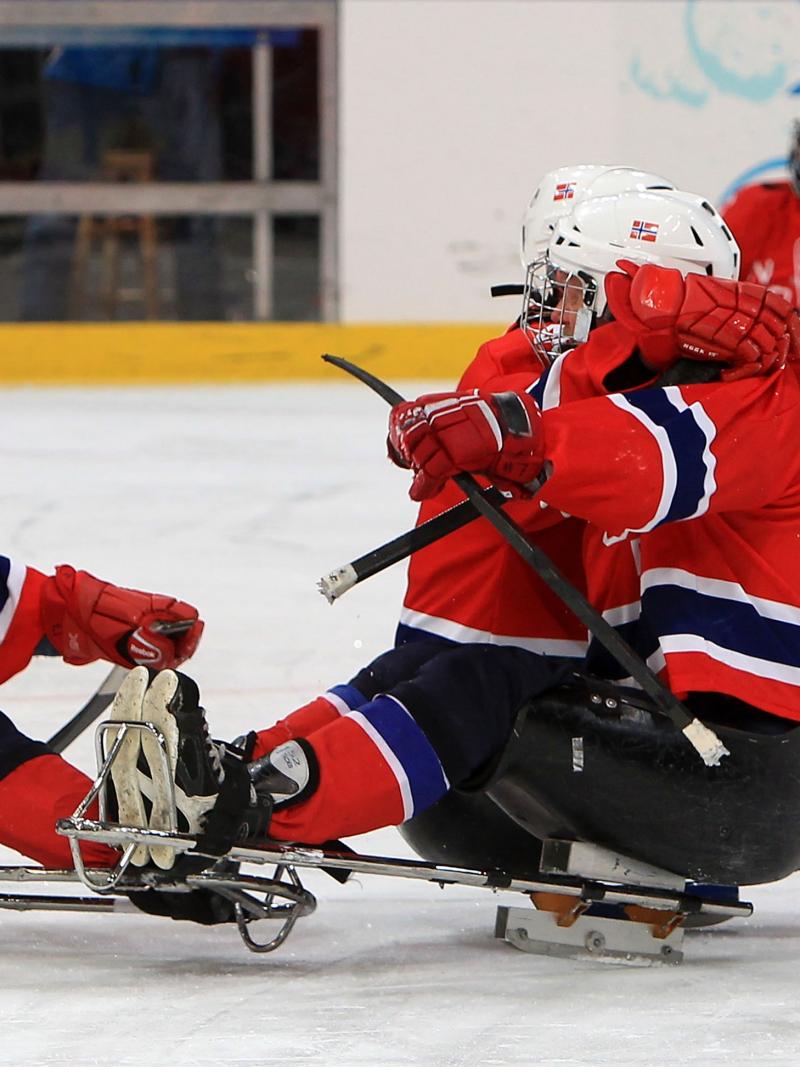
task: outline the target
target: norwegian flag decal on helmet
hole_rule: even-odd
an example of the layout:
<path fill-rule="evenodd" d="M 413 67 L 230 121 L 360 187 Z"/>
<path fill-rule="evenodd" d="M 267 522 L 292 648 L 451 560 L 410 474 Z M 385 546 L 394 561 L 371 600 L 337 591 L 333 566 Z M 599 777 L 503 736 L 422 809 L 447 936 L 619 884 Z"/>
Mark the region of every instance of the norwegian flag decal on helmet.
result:
<path fill-rule="evenodd" d="M 555 188 L 553 199 L 555 201 L 560 201 L 573 199 L 576 185 L 575 181 L 558 183 Z"/>
<path fill-rule="evenodd" d="M 657 238 L 659 226 L 655 223 L 638 220 L 634 220 L 631 227 L 630 238 L 651 242 L 655 242 Z"/>

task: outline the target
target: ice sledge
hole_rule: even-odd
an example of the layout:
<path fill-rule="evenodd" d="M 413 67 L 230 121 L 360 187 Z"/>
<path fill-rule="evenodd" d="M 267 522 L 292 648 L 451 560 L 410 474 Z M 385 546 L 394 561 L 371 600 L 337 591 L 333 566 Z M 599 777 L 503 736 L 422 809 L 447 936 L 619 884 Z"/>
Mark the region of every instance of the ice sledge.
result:
<path fill-rule="evenodd" d="M 752 913 L 752 905 L 733 899 L 712 899 L 684 877 L 593 844 L 579 841 L 549 840 L 542 846 L 517 826 L 521 842 L 529 845 L 516 869 L 484 862 L 473 867 L 462 864 L 380 857 L 313 847 L 273 844 L 256 847 L 236 846 L 223 857 L 215 857 L 203 872 L 177 877 L 168 871 L 131 867 L 130 860 L 137 845 L 165 845 L 180 853 L 198 854 L 196 838 L 175 831 L 120 826 L 109 819 L 107 790 L 112 766 L 128 730 L 149 731 L 156 739 L 166 762 L 163 738 L 151 724 L 108 721 L 97 726 L 96 737 L 98 772 L 90 790 L 72 816 L 59 822 L 58 831 L 69 839 L 76 870 L 46 870 L 32 866 L 0 868 L 0 883 L 14 883 L 17 889 L 0 894 L 0 908 L 19 910 L 58 910 L 106 912 L 135 911 L 126 894 L 151 888 L 167 893 L 182 893 L 203 887 L 234 903 L 238 932 L 250 952 L 271 952 L 285 941 L 299 919 L 315 911 L 316 898 L 303 886 L 299 872 L 320 868 L 343 879 L 352 872 L 427 881 L 440 886 L 460 885 L 519 895 L 522 907 L 498 906 L 494 935 L 514 947 L 527 952 L 644 964 L 681 962 L 684 928 L 695 925 L 708 925 Z M 120 862 L 112 870 L 87 868 L 82 859 L 80 844 L 92 840 L 121 848 Z M 91 896 L 62 896 L 21 891 L 18 886 L 35 882 L 70 884 L 91 889 Z M 243 865 L 272 868 L 268 875 L 251 874 L 241 870 Z M 86 812 L 96 798 L 99 803 L 99 819 L 87 819 Z M 477 798 L 485 814 L 492 802 L 483 794 Z"/>

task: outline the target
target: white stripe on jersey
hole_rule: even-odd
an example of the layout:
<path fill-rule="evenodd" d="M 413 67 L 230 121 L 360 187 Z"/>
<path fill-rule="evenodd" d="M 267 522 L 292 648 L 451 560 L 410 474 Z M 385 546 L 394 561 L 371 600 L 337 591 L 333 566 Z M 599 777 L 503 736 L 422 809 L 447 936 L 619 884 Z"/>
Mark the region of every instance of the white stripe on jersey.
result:
<path fill-rule="evenodd" d="M 694 634 L 661 635 L 660 640 L 661 649 L 667 654 L 674 653 L 699 653 L 719 662 L 725 666 L 750 674 L 757 678 L 764 678 L 800 687 L 800 668 L 759 658 L 730 650 Z"/>
<path fill-rule="evenodd" d="M 609 609 L 602 612 L 603 617 L 611 626 L 616 627 L 620 626 L 632 621 L 638 620 L 641 614 L 641 602 L 637 600 L 628 604 Z"/>
<path fill-rule="evenodd" d="M 433 616 L 403 607 L 400 614 L 400 624 L 460 643 L 485 643 L 502 646 L 514 646 L 541 654 L 557 655 L 574 658 L 585 656 L 589 641 L 568 640 L 500 635 L 463 625 L 448 619 Z"/>
<path fill-rule="evenodd" d="M 800 606 L 776 601 L 751 595 L 738 583 L 719 579 L 715 579 L 697 575 L 682 569 L 674 568 L 652 568 L 645 571 L 641 580 L 641 591 L 661 586 L 674 585 L 714 597 L 751 605 L 764 618 L 800 626 Z"/>
<path fill-rule="evenodd" d="M 346 715 L 352 710 L 348 704 L 340 697 L 332 691 L 327 691 L 321 694 L 322 698 L 330 703 L 340 715 Z"/>
<path fill-rule="evenodd" d="M 711 450 L 711 445 L 716 436 L 716 426 L 710 418 L 700 402 L 687 405 L 678 387 L 666 387 L 665 392 L 678 411 L 682 412 L 690 408 L 695 422 L 704 435 L 706 443 L 703 452 L 702 461 L 705 467 L 704 492 L 694 513 L 685 517 L 688 519 L 695 518 L 707 512 L 711 497 L 716 492 L 717 486 L 715 475 L 716 469 L 716 458 Z"/>
<path fill-rule="evenodd" d="M 561 401 L 561 376 L 564 364 L 564 360 L 568 353 L 564 353 L 557 357 L 549 369 L 542 396 L 541 409 L 543 412 L 559 406 Z"/>
<path fill-rule="evenodd" d="M 7 581 L 8 597 L 0 613 L 0 643 L 4 640 L 12 623 L 21 595 L 22 588 L 26 577 L 27 569 L 25 565 L 17 563 L 13 560 L 9 560 L 9 572 Z"/>
<path fill-rule="evenodd" d="M 661 497 L 654 514 L 648 522 L 635 529 L 628 529 L 617 535 L 603 534 L 603 542 L 609 546 L 624 540 L 633 532 L 642 533 L 652 529 L 665 518 L 669 511 L 677 485 L 677 466 L 668 435 L 666 430 L 652 421 L 645 412 L 631 405 L 623 395 L 611 394 L 607 398 L 621 410 L 634 417 L 645 427 L 655 440 L 661 454 L 663 481 Z"/>

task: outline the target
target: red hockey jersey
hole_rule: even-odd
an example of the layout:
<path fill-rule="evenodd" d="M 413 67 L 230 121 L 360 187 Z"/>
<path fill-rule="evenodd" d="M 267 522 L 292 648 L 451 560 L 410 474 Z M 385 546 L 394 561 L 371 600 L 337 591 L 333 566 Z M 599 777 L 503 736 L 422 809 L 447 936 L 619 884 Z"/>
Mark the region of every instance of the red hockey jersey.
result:
<path fill-rule="evenodd" d="M 455 640 L 517 645 L 538 652 L 582 658 L 588 645 L 585 628 L 491 525 L 480 519 L 411 556 L 407 586 L 395 642 L 399 643 L 434 636 Z M 604 375 L 629 357 L 636 344 L 627 329 L 615 323 L 594 332 L 587 343 L 567 356 L 559 357 L 545 374 L 524 332 L 516 328 L 482 346 L 459 382 L 459 389 L 479 388 L 495 392 L 512 389 L 530 390 L 543 409 L 603 392 Z M 582 562 L 583 524 L 537 502 L 513 502 L 505 509 L 577 588 L 586 593 Z M 464 495 L 451 483 L 440 494 L 420 506 L 419 523 L 462 501 Z"/>
<path fill-rule="evenodd" d="M 740 275 L 741 280 L 756 282 L 776 291 L 796 307 L 800 307 L 800 200 L 788 181 L 743 187 L 721 211 L 740 247 L 742 256 Z"/>
<path fill-rule="evenodd" d="M 0 556 L 0 683 L 7 680 L 27 665 L 44 635 L 40 614 L 41 588 L 47 577 L 32 568 L 28 568 L 6 557 Z"/>
<path fill-rule="evenodd" d="M 777 714 L 800 720 L 800 448 L 800 386 L 797 375 L 789 371 L 738 382 L 644 389 L 563 403 L 543 414 L 546 450 L 552 472 L 540 495 L 553 507 L 585 521 L 584 563 L 590 599 L 656 669 L 674 692 L 711 691 L 726 693 Z M 594 646 L 589 655 L 589 668 L 610 678 L 620 674 Z"/>

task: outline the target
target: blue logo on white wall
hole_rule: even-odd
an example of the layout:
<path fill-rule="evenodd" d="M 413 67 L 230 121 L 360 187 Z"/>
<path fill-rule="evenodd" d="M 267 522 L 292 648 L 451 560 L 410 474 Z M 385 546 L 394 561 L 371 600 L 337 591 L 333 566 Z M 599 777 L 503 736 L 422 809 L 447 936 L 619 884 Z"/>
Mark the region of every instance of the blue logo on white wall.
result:
<path fill-rule="evenodd" d="M 646 39 L 638 45 L 630 66 L 630 76 L 637 88 L 656 99 L 677 101 L 691 107 L 702 108 L 716 92 L 759 103 L 787 94 L 800 95 L 800 53 L 795 44 L 800 38 L 800 3 L 781 0 L 755 4 L 701 3 L 697 0 L 687 0 L 682 4 L 664 4 L 650 7 Z M 680 41 L 677 48 L 663 49 L 664 38 Z"/>
<path fill-rule="evenodd" d="M 724 204 L 741 188 L 755 182 L 760 178 L 771 177 L 779 177 L 785 179 L 785 172 L 788 161 L 787 157 L 783 156 L 764 161 L 749 168 L 736 177 L 723 192 L 718 201 Z"/>

